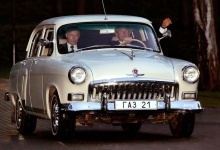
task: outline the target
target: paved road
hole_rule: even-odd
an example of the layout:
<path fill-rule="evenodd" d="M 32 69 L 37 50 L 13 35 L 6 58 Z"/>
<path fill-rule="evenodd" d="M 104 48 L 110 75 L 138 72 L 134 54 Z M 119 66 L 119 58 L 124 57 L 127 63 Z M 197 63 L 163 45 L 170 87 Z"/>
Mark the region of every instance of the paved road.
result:
<path fill-rule="evenodd" d="M 205 108 L 204 112 L 196 115 L 196 123 L 195 127 L 194 132 L 191 138 L 185 139 L 176 139 L 172 136 L 167 124 L 149 124 L 145 123 L 138 134 L 132 137 L 125 134 L 119 126 L 115 126 L 102 124 L 97 124 L 91 127 L 76 127 L 76 135 L 74 139 L 63 141 L 59 141 L 54 138 L 51 134 L 50 129 L 50 125 L 49 121 L 45 120 L 38 120 L 37 128 L 33 135 L 25 136 L 19 135 L 14 126 L 10 122 L 10 113 L 11 103 L 3 101 L 3 97 L 4 93 L 8 88 L 8 81 L 0 79 L 0 115 L 1 113 L 0 122 L 0 150 L 11 149 L 9 150 L 25 149 L 29 149 L 33 150 L 37 149 L 44 150 L 52 150 L 57 149 L 61 150 L 63 149 L 67 150 L 71 149 L 78 150 L 85 150 L 83 149 L 95 150 L 99 149 L 106 150 L 124 150 L 122 149 L 131 150 L 135 149 L 142 150 L 140 149 L 167 150 L 220 150 L 220 109 L 210 108 Z"/>

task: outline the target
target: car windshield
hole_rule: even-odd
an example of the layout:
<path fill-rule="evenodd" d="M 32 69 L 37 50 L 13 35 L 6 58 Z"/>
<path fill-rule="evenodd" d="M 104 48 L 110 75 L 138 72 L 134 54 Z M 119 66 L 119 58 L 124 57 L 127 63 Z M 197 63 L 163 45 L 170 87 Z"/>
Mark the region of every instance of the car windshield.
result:
<path fill-rule="evenodd" d="M 88 50 L 93 48 L 98 49 L 98 48 L 113 47 L 117 48 L 120 46 L 125 48 L 129 47 L 143 50 L 150 49 L 154 51 L 160 52 L 156 36 L 151 26 L 141 24 L 133 23 L 85 23 L 83 24 L 70 24 L 64 25 L 59 28 L 57 33 L 58 45 L 58 49 L 59 53 L 63 54 L 74 51 L 79 50 Z M 129 38 L 129 42 L 125 44 L 122 42 Z"/>

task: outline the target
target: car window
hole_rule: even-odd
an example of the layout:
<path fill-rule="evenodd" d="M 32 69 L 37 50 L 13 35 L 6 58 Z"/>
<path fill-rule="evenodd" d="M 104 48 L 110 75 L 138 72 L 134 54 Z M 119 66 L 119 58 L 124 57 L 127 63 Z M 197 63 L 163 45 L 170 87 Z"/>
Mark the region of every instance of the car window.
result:
<path fill-rule="evenodd" d="M 40 37 L 41 39 L 42 34 L 42 30 L 39 31 L 35 34 L 33 39 L 31 45 L 29 56 L 30 57 L 36 57 L 38 53 L 38 52 L 40 49 L 40 45 L 38 44 L 39 42 Z"/>
<path fill-rule="evenodd" d="M 51 42 L 45 46 L 43 46 L 41 52 L 40 56 L 51 56 L 53 52 L 53 43 Z M 53 28 L 46 28 L 48 29 L 44 29 L 46 30 L 44 35 L 44 39 L 47 39 L 49 41 L 53 41 Z"/>
<path fill-rule="evenodd" d="M 79 39 L 78 37 L 77 47 L 80 48 L 90 47 L 98 45 L 109 45 L 113 47 L 117 45 L 119 45 L 119 39 L 117 35 L 116 37 L 116 33 L 117 29 L 121 27 L 121 28 L 126 27 L 129 31 L 129 36 L 132 38 L 133 42 L 132 44 L 139 46 L 146 46 L 146 47 L 154 50 L 160 52 L 160 51 L 155 33 L 153 29 L 149 26 L 144 24 L 130 23 L 119 23 L 116 22 L 112 23 L 98 23 L 70 24 L 64 25 L 59 28 L 57 32 L 58 46 L 58 51 L 62 54 L 63 54 L 62 50 L 68 49 L 67 43 L 68 43 L 67 33 L 69 33 L 73 31 L 78 31 L 80 34 Z"/>

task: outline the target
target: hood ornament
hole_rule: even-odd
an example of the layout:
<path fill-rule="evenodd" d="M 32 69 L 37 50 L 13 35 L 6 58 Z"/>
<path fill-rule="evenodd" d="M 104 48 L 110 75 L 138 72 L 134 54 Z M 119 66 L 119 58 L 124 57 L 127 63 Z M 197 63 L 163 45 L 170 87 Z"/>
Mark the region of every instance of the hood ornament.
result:
<path fill-rule="evenodd" d="M 131 59 L 132 61 L 135 56 L 133 50 L 132 48 L 131 53 L 130 59 Z"/>
<path fill-rule="evenodd" d="M 137 69 L 135 67 L 132 71 L 132 74 L 128 74 L 126 75 L 136 77 L 140 76 L 144 76 L 146 74 L 139 74 Z"/>

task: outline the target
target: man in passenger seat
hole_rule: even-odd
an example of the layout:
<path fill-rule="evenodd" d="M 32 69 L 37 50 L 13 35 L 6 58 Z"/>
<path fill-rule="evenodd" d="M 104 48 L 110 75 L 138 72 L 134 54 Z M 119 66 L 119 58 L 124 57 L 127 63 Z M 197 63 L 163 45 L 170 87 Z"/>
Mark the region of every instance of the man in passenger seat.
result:
<path fill-rule="evenodd" d="M 65 34 L 66 40 L 67 38 L 67 43 L 63 44 L 60 44 L 59 47 L 59 53 L 64 54 L 69 52 L 73 52 L 77 51 L 78 47 L 79 48 L 81 47 L 77 44 L 80 37 L 80 31 L 75 29 L 68 29 Z"/>

